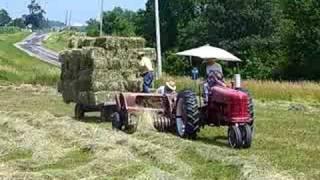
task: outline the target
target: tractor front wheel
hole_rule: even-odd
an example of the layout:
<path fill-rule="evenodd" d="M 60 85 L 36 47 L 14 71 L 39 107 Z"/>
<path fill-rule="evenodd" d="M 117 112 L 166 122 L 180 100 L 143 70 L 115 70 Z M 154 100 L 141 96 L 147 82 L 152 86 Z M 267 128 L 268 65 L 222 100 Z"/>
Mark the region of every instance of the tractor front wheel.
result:
<path fill-rule="evenodd" d="M 178 135 L 183 138 L 188 138 L 192 139 L 196 138 L 197 133 L 200 129 L 200 116 L 196 95 L 194 92 L 190 91 L 183 91 L 185 92 L 179 93 L 176 106 L 176 130 Z"/>
<path fill-rule="evenodd" d="M 234 125 L 235 126 L 230 126 L 228 129 L 228 141 L 229 145 L 233 148 L 236 148 L 237 149 L 242 147 L 242 143 L 243 143 L 242 139 L 242 135 L 239 127 Z"/>
<path fill-rule="evenodd" d="M 75 119 L 80 120 L 84 119 L 85 113 L 84 109 L 82 104 L 77 103 L 75 107 L 75 112 L 74 110 L 75 115 Z"/>
<path fill-rule="evenodd" d="M 246 124 L 246 125 L 240 127 L 241 132 L 242 136 L 242 142 L 243 140 L 242 147 L 245 148 L 249 148 L 251 147 L 252 139 L 252 129 L 250 125 Z"/>

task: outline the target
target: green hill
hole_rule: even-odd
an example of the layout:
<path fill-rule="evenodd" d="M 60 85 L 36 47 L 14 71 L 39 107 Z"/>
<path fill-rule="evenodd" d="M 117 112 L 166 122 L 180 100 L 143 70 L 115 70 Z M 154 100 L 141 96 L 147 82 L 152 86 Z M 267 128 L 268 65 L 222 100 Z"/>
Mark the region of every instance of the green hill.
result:
<path fill-rule="evenodd" d="M 14 44 L 26 38 L 30 34 L 27 32 L 18 32 L 20 33 L 8 34 L 0 34 L 0 81 L 2 82 L 19 84 L 23 83 L 30 84 L 53 85 L 58 81 L 60 71 L 59 68 L 53 66 L 41 61 L 36 58 L 32 57 L 16 48 Z"/>

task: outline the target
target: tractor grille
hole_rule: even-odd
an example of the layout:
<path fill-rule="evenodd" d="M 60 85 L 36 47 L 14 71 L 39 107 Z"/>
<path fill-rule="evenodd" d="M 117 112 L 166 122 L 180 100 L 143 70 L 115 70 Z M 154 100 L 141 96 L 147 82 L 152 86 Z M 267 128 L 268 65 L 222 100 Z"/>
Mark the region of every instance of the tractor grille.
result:
<path fill-rule="evenodd" d="M 231 113 L 228 115 L 232 116 L 229 118 L 243 118 L 248 117 L 248 100 L 245 98 L 241 98 L 243 99 L 238 99 L 237 101 L 233 101 L 230 105 L 229 112 Z"/>

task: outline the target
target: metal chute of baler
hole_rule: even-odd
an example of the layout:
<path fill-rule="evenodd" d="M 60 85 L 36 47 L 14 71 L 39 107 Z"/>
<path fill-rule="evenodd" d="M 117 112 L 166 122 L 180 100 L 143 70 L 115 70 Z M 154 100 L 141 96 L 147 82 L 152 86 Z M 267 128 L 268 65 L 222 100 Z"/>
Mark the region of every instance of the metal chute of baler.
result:
<path fill-rule="evenodd" d="M 138 123 L 137 116 L 142 113 L 151 113 L 153 118 L 153 123 L 155 128 L 160 131 L 168 131 L 172 124 L 171 120 L 172 112 L 174 101 L 174 96 L 165 95 L 167 96 L 155 94 L 135 93 L 121 93 L 116 96 L 117 111 L 115 114 L 116 117 L 113 118 L 113 122 L 114 128 L 124 130 L 130 133 L 132 133 L 136 131 Z"/>

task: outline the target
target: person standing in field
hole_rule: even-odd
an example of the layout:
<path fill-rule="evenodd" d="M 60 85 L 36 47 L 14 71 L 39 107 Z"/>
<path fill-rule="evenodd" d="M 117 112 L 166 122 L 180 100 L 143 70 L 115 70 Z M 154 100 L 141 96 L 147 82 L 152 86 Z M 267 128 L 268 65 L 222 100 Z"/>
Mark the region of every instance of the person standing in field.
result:
<path fill-rule="evenodd" d="M 152 87 L 152 83 L 154 79 L 154 71 L 151 59 L 147 57 L 146 57 L 144 52 L 138 52 L 140 61 L 139 64 L 141 68 L 142 72 L 143 81 L 143 92 L 146 93 L 150 93 L 150 88 Z"/>

